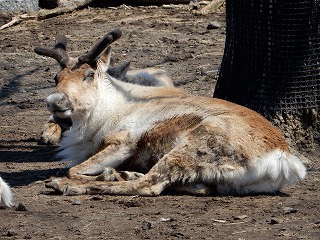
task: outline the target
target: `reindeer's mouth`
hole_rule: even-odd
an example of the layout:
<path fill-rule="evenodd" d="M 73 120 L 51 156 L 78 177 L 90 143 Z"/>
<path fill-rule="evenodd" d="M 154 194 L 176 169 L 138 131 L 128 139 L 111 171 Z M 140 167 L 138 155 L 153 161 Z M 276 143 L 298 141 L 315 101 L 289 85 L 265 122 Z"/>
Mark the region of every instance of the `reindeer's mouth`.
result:
<path fill-rule="evenodd" d="M 73 111 L 71 109 L 67 109 L 65 110 L 57 110 L 52 112 L 52 114 L 60 118 L 70 118 L 72 114 Z"/>
<path fill-rule="evenodd" d="M 68 97 L 65 93 L 60 93 L 56 92 L 58 93 L 54 93 L 48 96 L 46 100 L 47 106 L 48 111 L 54 115 L 60 118 L 70 118 L 73 112 L 73 110 L 71 102 Z"/>

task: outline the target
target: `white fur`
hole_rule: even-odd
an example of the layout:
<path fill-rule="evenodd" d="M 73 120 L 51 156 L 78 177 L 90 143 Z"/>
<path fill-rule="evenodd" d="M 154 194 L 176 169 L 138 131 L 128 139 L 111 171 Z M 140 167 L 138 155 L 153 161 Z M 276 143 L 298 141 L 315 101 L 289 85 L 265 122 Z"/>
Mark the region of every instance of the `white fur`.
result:
<path fill-rule="evenodd" d="M 13 198 L 11 189 L 7 183 L 0 177 L 0 206 L 12 207 L 13 205 Z"/>
<path fill-rule="evenodd" d="M 253 160 L 250 167 L 246 169 L 237 169 L 229 173 L 221 171 L 222 174 L 218 177 L 217 182 L 221 181 L 222 183 L 217 186 L 218 193 L 224 194 L 237 193 L 235 194 L 261 193 L 270 193 L 278 191 L 286 184 L 291 184 L 297 180 L 305 178 L 306 172 L 306 168 L 297 157 L 289 153 L 276 149 L 260 159 Z"/>
<path fill-rule="evenodd" d="M 145 68 L 147 69 L 135 69 L 129 70 L 125 76 L 124 76 L 123 80 L 126 81 L 130 83 L 135 83 L 140 85 L 149 86 L 162 86 L 173 87 L 173 84 L 171 79 L 169 75 L 165 70 L 159 69 L 149 68 Z"/>

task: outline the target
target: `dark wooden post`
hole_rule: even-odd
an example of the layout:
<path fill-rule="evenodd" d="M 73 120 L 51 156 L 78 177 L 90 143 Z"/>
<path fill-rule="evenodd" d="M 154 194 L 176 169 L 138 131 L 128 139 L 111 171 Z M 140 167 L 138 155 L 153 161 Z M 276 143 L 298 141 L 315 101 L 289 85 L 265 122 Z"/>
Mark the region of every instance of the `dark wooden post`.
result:
<path fill-rule="evenodd" d="M 226 20 L 227 24 L 225 49 L 214 94 L 214 97 L 225 99 L 248 107 L 259 112 L 280 127 L 288 137 L 294 140 L 293 144 L 297 144 L 301 147 L 314 148 L 315 142 L 319 142 L 319 117 L 320 95 L 320 2 L 316 0 L 247 0 L 243 1 L 231 0 L 226 0 Z"/>

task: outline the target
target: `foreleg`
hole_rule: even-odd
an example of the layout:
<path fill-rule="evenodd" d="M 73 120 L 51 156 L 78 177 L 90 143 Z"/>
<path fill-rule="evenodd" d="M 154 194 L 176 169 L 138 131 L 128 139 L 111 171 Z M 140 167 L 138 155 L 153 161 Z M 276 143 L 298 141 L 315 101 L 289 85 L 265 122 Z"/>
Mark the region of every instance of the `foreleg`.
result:
<path fill-rule="evenodd" d="M 54 179 L 50 182 L 46 184 L 46 187 L 55 189 L 58 192 L 65 195 L 95 194 L 123 195 L 133 195 L 150 196 L 154 196 L 158 195 L 167 187 L 171 185 L 168 173 L 164 168 L 163 170 L 163 165 L 158 163 L 146 174 L 134 180 L 126 181 L 109 182 L 101 181 L 90 181 L 81 179 L 59 178 Z"/>
<path fill-rule="evenodd" d="M 156 164 L 151 168 L 149 172 L 135 180 L 127 181 L 110 182 L 96 181 L 78 181 L 75 179 L 71 179 L 65 178 L 55 179 L 46 185 L 47 187 L 55 189 L 56 191 L 65 195 L 92 194 L 126 195 L 157 196 L 166 188 L 172 186 L 176 186 L 187 181 L 190 186 L 195 186 L 197 182 L 196 176 L 199 174 L 195 174 L 192 165 L 186 167 L 186 163 L 182 159 L 187 159 L 187 156 L 178 152 L 180 151 L 172 151 L 167 154 Z M 205 194 L 207 191 L 201 191 L 197 194 L 201 193 Z"/>
<path fill-rule="evenodd" d="M 101 150 L 97 153 L 82 163 L 73 167 L 69 169 L 68 174 L 68 178 L 73 179 L 96 180 L 97 176 L 101 175 L 99 180 L 112 180 L 110 179 L 103 179 L 103 175 L 106 176 L 112 174 L 120 177 L 116 180 L 121 180 L 120 175 L 115 172 L 111 169 L 115 169 L 121 165 L 134 154 L 134 144 L 131 143 L 129 139 L 127 131 L 123 131 L 108 137 L 101 144 Z"/>
<path fill-rule="evenodd" d="M 62 131 L 61 127 L 56 123 L 54 122 L 50 122 L 50 121 L 44 125 L 41 136 L 41 142 L 48 145 L 55 145 L 59 143 L 61 137 Z"/>

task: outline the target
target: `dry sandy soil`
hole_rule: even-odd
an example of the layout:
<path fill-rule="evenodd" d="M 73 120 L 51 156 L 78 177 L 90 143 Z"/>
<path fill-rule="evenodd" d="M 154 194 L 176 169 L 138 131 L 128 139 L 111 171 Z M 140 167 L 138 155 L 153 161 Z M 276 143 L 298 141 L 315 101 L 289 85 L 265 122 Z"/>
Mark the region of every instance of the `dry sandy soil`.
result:
<path fill-rule="evenodd" d="M 320 239 L 319 186 L 319 156 L 312 155 L 308 163 L 308 177 L 300 183 L 286 188 L 280 194 L 237 197 L 238 196 L 220 196 L 198 197 L 165 193 L 159 197 L 89 196 L 72 197 L 55 195 L 44 186 L 44 180 L 53 175 L 65 175 L 64 165 L 55 156 L 57 147 L 38 144 L 42 127 L 49 117 L 44 100 L 54 85 L 52 81 L 55 74 L 59 69 L 55 61 L 34 54 L 33 48 L 38 45 L 52 46 L 57 33 L 65 34 L 70 40 L 68 48 L 70 55 L 77 56 L 89 49 L 92 44 L 107 32 L 116 27 L 122 27 L 123 37 L 113 45 L 114 55 L 117 61 L 131 60 L 134 67 L 154 66 L 168 70 L 171 74 L 177 87 L 194 94 L 211 96 L 223 51 L 225 35 L 225 15 L 223 11 L 202 16 L 198 16 L 190 12 L 186 6 L 168 8 L 162 7 L 122 7 L 116 8 L 89 8 L 61 16 L 41 21 L 28 21 L 0 32 L 0 70 L 1 74 L 0 87 L 0 174 L 12 186 L 16 205 L 11 209 L 0 209 L 0 239 Z M 220 28 L 208 30 L 206 26 L 215 20 L 221 24 Z"/>

